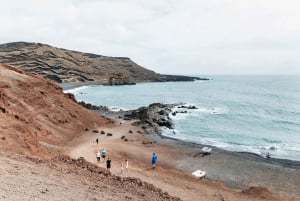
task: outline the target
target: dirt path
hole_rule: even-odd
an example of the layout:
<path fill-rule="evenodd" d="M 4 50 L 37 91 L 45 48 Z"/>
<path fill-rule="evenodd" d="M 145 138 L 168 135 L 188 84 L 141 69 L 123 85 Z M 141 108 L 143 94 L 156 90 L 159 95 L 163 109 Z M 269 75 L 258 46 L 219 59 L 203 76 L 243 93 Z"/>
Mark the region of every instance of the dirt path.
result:
<path fill-rule="evenodd" d="M 101 159 L 100 163 L 96 162 L 96 151 L 106 148 L 108 156 L 112 161 L 112 165 L 111 172 L 117 176 L 126 177 L 135 177 L 152 184 L 173 196 L 177 196 L 187 201 L 202 200 L 216 201 L 225 200 L 256 200 L 282 200 L 279 198 L 275 198 L 268 192 L 262 189 L 257 192 L 255 196 L 243 193 L 239 190 L 230 189 L 219 183 L 207 180 L 199 180 L 191 175 L 175 169 L 176 161 L 183 160 L 176 147 L 162 145 L 149 141 L 149 139 L 140 134 L 141 130 L 131 125 L 131 122 L 125 122 L 124 124 L 111 128 L 98 128 L 99 131 L 103 130 L 106 134 L 94 133 L 90 131 L 70 143 L 66 153 L 73 158 L 83 157 L 87 160 L 101 167 L 106 168 L 106 163 Z M 152 169 L 151 164 L 151 157 L 153 152 L 157 153 L 159 160 L 157 169 Z M 121 174 L 121 164 L 125 159 L 129 159 L 129 172 L 124 170 Z M 97 137 L 100 141 L 99 146 L 94 142 Z M 112 136 L 106 136 L 107 133 L 112 133 Z M 282 199 L 287 201 L 287 198 Z M 129 132 L 131 129 L 132 133 Z"/>

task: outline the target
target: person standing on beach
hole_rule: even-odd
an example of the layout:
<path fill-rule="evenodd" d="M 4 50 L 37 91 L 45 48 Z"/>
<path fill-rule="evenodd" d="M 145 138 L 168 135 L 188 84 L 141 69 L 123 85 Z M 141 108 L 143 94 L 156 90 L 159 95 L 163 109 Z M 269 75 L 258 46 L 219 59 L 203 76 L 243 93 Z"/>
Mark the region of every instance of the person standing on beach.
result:
<path fill-rule="evenodd" d="M 108 171 L 110 171 L 111 165 L 111 161 L 109 157 L 108 158 L 106 162 L 106 166 Z"/>
<path fill-rule="evenodd" d="M 96 137 L 96 143 L 98 146 L 99 141 L 98 137 L 97 139 Z"/>
<path fill-rule="evenodd" d="M 123 172 L 123 168 L 124 170 L 123 163 L 123 162 L 121 162 L 121 175 Z"/>
<path fill-rule="evenodd" d="M 157 156 L 154 152 L 153 154 L 152 157 L 152 164 L 153 170 L 156 166 L 157 160 Z"/>
<path fill-rule="evenodd" d="M 125 159 L 125 164 L 126 172 L 128 172 L 128 159 Z"/>
<path fill-rule="evenodd" d="M 100 159 L 101 155 L 99 150 L 96 155 L 98 163 L 99 161 L 100 163 Z"/>
<path fill-rule="evenodd" d="M 107 153 L 105 149 L 102 149 L 101 155 L 105 162 L 105 158 L 107 154 Z"/>

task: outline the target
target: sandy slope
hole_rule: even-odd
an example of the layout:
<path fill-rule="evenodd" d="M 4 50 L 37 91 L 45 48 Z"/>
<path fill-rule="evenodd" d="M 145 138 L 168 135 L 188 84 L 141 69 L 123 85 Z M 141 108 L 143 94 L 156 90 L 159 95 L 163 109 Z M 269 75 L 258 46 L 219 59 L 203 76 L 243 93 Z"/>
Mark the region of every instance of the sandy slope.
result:
<path fill-rule="evenodd" d="M 41 154 L 45 156 L 49 153 L 44 153 L 42 146 L 46 145 L 55 146 L 61 146 L 78 135 L 86 128 L 91 128 L 96 125 L 107 125 L 113 122 L 92 112 L 80 106 L 76 103 L 71 95 L 64 94 L 61 88 L 53 82 L 36 75 L 31 74 L 0 63 L 0 145 L 2 149 L 12 150 L 15 146 L 13 145 L 19 145 L 17 149 L 13 149 L 14 152 L 21 153 Z"/>
<path fill-rule="evenodd" d="M 172 197 L 161 190 L 140 180 L 131 178 L 123 179 L 109 174 L 103 169 L 86 162 L 76 161 L 64 156 L 57 157 L 61 148 L 69 141 L 80 136 L 85 129 L 90 131 L 97 126 L 110 127 L 114 125 L 114 121 L 101 116 L 77 104 L 71 94 L 64 94 L 61 88 L 54 83 L 39 76 L 28 73 L 0 63 L 0 200 L 96 200 L 181 200 L 178 198 Z"/>
<path fill-rule="evenodd" d="M 184 200 L 280 200 L 300 200 L 293 198 L 274 196 L 267 190 L 263 188 L 252 188 L 244 191 L 226 188 L 222 184 L 206 180 L 199 180 L 191 176 L 188 169 L 180 168 L 180 163 L 194 168 L 194 161 L 190 154 L 195 153 L 195 149 L 186 146 L 161 143 L 156 143 L 149 138 L 138 133 L 137 128 L 131 126 L 129 121 L 122 125 L 92 112 L 76 104 L 71 95 L 63 94 L 62 89 L 50 81 L 35 75 L 4 65 L 0 64 L 0 200 L 180 200 L 178 197 Z M 95 156 L 97 150 L 104 147 L 112 159 L 112 175 L 106 172 L 104 163 L 97 164 Z M 228 168 L 231 160 L 221 160 L 220 154 L 216 154 L 208 158 L 214 163 L 218 163 L 218 167 Z M 289 189 L 297 193 L 298 171 L 295 177 L 289 177 L 287 181 L 289 185 L 287 189 L 282 191 L 289 195 Z M 154 171 L 151 167 L 150 163 L 152 152 L 156 152 L 159 157 L 158 166 Z M 129 158 L 129 172 L 120 173 L 120 164 L 125 158 Z M 74 158 L 83 157 L 90 162 L 80 161 L 59 155 L 62 150 Z M 92 131 L 97 127 L 113 134 L 113 136 L 102 135 Z M 280 167 L 275 170 L 281 175 L 290 175 L 287 171 L 293 171 Z M 284 182 L 285 176 L 268 181 L 277 185 Z M 242 170 L 248 170 L 249 162 L 237 167 Z M 96 137 L 100 137 L 100 143 L 98 147 L 93 143 Z M 265 174 L 261 173 L 259 180 L 263 181 Z M 127 141 L 120 138 L 124 135 Z M 127 131 L 133 130 L 132 135 Z M 239 158 L 234 161 L 243 159 Z"/>
<path fill-rule="evenodd" d="M 50 160 L 46 160 L 9 153 L 0 152 L 0 200 L 8 201 L 25 200 L 31 201 L 35 200 L 68 201 L 72 200 L 76 201 L 89 200 L 95 201 L 100 200 L 108 200 L 112 201 L 127 200 L 141 200 L 145 201 L 152 200 L 170 200 L 179 201 L 179 198 L 172 197 L 151 185 L 145 183 L 141 181 L 128 178 L 127 180 L 120 180 L 119 177 L 107 175 L 102 168 L 95 169 L 91 164 L 85 162 L 82 168 L 80 163 L 64 156 L 54 158 Z"/>

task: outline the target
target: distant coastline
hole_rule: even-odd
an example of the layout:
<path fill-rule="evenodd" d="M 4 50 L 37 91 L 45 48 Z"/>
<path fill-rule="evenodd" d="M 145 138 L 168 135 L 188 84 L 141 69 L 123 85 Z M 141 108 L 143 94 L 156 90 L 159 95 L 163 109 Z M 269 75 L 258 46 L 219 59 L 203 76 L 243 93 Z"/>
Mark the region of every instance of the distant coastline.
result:
<path fill-rule="evenodd" d="M 207 81 L 211 79 L 207 78 L 203 78 L 190 76 L 172 75 L 164 75 L 162 76 L 166 76 L 167 79 L 166 80 L 154 81 L 157 82 L 192 82 L 198 80 L 200 80 Z M 83 82 L 71 82 L 55 83 L 57 84 L 65 90 L 68 90 L 84 86 L 102 85 L 104 84 L 100 81 L 85 81 Z M 142 83 L 141 81 L 140 83 Z"/>

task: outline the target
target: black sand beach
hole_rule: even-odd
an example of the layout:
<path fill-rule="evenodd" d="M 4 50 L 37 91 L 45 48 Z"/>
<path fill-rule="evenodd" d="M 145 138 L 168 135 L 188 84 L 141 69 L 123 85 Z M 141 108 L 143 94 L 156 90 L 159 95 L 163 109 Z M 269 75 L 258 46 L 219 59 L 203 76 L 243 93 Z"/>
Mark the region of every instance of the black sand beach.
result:
<path fill-rule="evenodd" d="M 206 177 L 208 179 L 224 183 L 226 186 L 234 188 L 243 189 L 253 186 L 260 186 L 268 188 L 273 193 L 281 195 L 291 195 L 300 196 L 300 161 L 295 161 L 283 159 L 277 159 L 273 158 L 269 159 L 264 158 L 256 154 L 244 152 L 233 152 L 224 150 L 216 147 L 212 147 L 212 153 L 203 157 L 201 154 L 201 150 L 205 145 L 197 144 L 183 141 L 155 134 L 142 134 L 148 139 L 156 144 L 164 145 L 169 147 L 168 152 L 169 157 L 165 157 L 165 161 L 160 161 L 160 164 L 168 168 L 174 168 L 187 173 L 191 173 L 199 169 L 207 172 Z M 100 113 L 107 116 L 108 118 L 119 119 L 119 116 L 123 116 L 126 112 L 122 111 L 123 112 Z M 82 86 L 86 86 L 86 83 L 79 83 L 77 84 L 70 83 L 61 85 L 65 90 Z M 97 84 L 91 82 L 91 86 Z"/>
<path fill-rule="evenodd" d="M 68 90 L 84 86 L 100 85 L 102 84 L 102 83 L 98 81 L 88 81 L 84 82 L 74 82 L 62 83 L 57 84 L 64 89 L 62 90 Z"/>
<path fill-rule="evenodd" d="M 275 194 L 290 194 L 298 196 L 300 195 L 299 187 L 300 183 L 300 162 L 282 159 L 276 159 L 272 158 L 269 160 L 252 153 L 231 152 L 216 147 L 212 147 L 212 154 L 203 156 L 201 154 L 201 150 L 205 145 L 191 143 L 169 138 L 152 135 L 146 135 L 151 141 L 155 141 L 160 144 L 168 145 L 172 147 L 176 147 L 176 151 L 175 155 L 179 154 L 181 159 L 176 162 L 175 168 L 182 170 L 182 171 L 191 173 L 198 169 L 202 170 L 207 172 L 206 178 L 212 180 L 219 181 L 230 187 L 242 189 L 252 186 L 262 186 L 267 188 Z"/>

